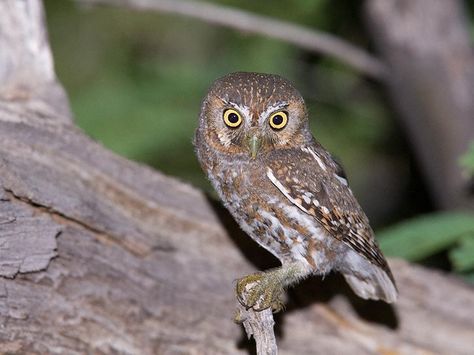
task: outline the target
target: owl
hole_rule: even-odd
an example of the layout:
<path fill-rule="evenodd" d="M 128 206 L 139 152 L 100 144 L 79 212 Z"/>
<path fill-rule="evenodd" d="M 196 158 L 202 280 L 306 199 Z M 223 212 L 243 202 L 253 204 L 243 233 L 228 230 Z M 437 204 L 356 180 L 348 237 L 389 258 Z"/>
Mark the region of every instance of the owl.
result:
<path fill-rule="evenodd" d="M 333 270 L 341 273 L 356 294 L 365 299 L 382 300 L 391 304 L 396 300 L 398 293 L 391 271 L 377 244 L 367 218 L 354 196 L 342 168 L 324 148 L 313 137 L 309 128 L 308 114 L 303 98 L 290 82 L 277 75 L 243 72 L 238 72 L 224 76 L 213 83 L 203 101 L 194 141 L 196 154 L 202 167 L 223 203 L 241 227 L 252 239 L 279 259 L 282 267 L 249 275 L 238 280 L 236 286 L 237 297 L 244 306 L 258 310 L 269 308 L 280 309 L 283 290 L 310 275 L 325 275 Z"/>

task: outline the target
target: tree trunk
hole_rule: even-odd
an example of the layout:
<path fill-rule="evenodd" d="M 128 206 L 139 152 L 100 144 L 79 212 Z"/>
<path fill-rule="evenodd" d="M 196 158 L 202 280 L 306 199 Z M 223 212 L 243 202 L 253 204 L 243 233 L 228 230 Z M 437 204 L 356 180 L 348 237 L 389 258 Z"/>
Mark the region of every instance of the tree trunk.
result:
<path fill-rule="evenodd" d="M 233 280 L 260 267 L 269 266 L 267 255 L 238 230 L 222 208 L 212 203 L 198 190 L 149 168 L 116 156 L 88 138 L 73 125 L 65 96 L 54 75 L 50 51 L 46 40 L 41 3 L 37 0 L 11 0 L 0 2 L 0 83 L 0 276 L 0 353 L 18 353 L 223 354 L 247 353 L 254 345 L 243 338 L 242 328 L 231 321 L 234 308 Z M 472 288 L 449 276 L 392 259 L 391 264 L 401 292 L 400 301 L 393 306 L 360 300 L 354 297 L 339 277 L 329 277 L 324 281 L 314 279 L 308 280 L 291 292 L 287 310 L 277 317 L 278 342 L 281 354 L 371 354 L 375 353 L 428 354 L 469 354 L 474 347 L 474 300 Z"/>
<path fill-rule="evenodd" d="M 388 67 L 390 73 L 385 80 L 394 106 L 398 112 L 420 164 L 433 197 L 439 207 L 444 208 L 474 207 L 474 202 L 470 185 L 467 176 L 463 176 L 459 158 L 467 152 L 470 143 L 474 141 L 474 51 L 472 47 L 462 2 L 458 0 L 367 0 L 366 5 L 369 32 Z"/>

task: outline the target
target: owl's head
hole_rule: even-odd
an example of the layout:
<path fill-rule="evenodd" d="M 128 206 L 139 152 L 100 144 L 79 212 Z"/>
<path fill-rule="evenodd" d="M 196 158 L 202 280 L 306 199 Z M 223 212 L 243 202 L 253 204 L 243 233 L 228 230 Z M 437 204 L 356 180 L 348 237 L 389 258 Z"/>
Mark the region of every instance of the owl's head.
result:
<path fill-rule="evenodd" d="M 289 81 L 277 75 L 242 72 L 237 72 L 225 76 L 215 81 L 209 90 L 202 104 L 197 139 L 204 140 L 212 148 L 223 153 L 249 156 L 254 159 L 258 156 L 275 149 L 300 146 L 312 139 L 308 126 L 307 110 L 302 97 Z"/>

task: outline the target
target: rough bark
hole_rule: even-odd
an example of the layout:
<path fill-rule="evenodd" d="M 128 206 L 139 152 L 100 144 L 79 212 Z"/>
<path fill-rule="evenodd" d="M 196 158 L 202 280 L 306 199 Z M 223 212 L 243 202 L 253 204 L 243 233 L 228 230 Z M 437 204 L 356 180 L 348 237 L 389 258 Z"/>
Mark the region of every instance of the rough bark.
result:
<path fill-rule="evenodd" d="M 151 169 L 116 156 L 88 138 L 71 123 L 64 95 L 53 74 L 41 73 L 51 69 L 48 59 L 42 64 L 34 61 L 48 57 L 49 50 L 44 34 L 40 3 L 36 0 L 0 2 L 0 43 L 2 47 L 0 67 L 15 62 L 9 74 L 11 86 L 3 85 L 0 98 L 0 291 L 0 353 L 61 353 L 180 354 L 245 353 L 254 346 L 243 339 L 241 329 L 231 321 L 234 309 L 233 280 L 260 267 L 267 267 L 270 262 L 265 253 L 241 234 L 224 211 L 209 201 L 200 191 Z M 400 261 L 391 261 L 401 293 L 400 301 L 393 306 L 356 299 L 337 275 L 324 280 L 310 279 L 291 292 L 287 310 L 276 318 L 280 353 L 286 354 L 371 354 L 375 353 L 426 354 L 469 354 L 474 347 L 474 289 L 449 276 Z M 36 26 L 38 31 L 20 33 L 24 26 Z M 39 42 L 29 46 L 25 36 Z M 12 95 L 18 87 L 22 87 L 22 95 Z M 16 41 L 5 42 L 7 36 L 16 36 Z M 20 53 L 26 56 L 24 61 L 16 61 Z M 21 80 L 14 74 L 28 72 Z"/>
<path fill-rule="evenodd" d="M 474 51 L 471 44 L 467 20 L 464 16 L 462 0 L 446 0 L 367 0 L 366 7 L 369 30 L 380 53 L 389 68 L 390 73 L 385 79 L 394 106 L 397 110 L 413 147 L 435 201 L 441 208 L 446 208 L 474 206 L 474 202 L 467 177 L 463 176 L 459 161 L 460 156 L 468 150 L 469 143 L 474 141 Z"/>

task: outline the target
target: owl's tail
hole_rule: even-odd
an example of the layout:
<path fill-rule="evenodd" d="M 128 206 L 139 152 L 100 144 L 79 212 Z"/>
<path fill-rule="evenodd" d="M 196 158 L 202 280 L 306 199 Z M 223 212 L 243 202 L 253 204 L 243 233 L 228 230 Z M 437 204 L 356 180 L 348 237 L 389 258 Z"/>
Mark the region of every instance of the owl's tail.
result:
<path fill-rule="evenodd" d="M 363 275 L 359 274 L 349 274 L 345 273 L 343 274 L 346 280 L 356 294 L 362 298 L 376 300 L 382 300 L 388 303 L 392 303 L 395 302 L 398 296 L 398 292 L 394 284 L 385 271 L 375 265 L 371 265 L 373 270 Z"/>
<path fill-rule="evenodd" d="M 398 296 L 398 291 L 392 278 L 381 268 L 371 263 L 363 257 L 351 251 L 348 260 L 349 262 L 340 270 L 348 283 L 356 294 L 362 298 L 376 300 L 382 300 L 388 303 L 392 303 L 395 302 Z"/>

